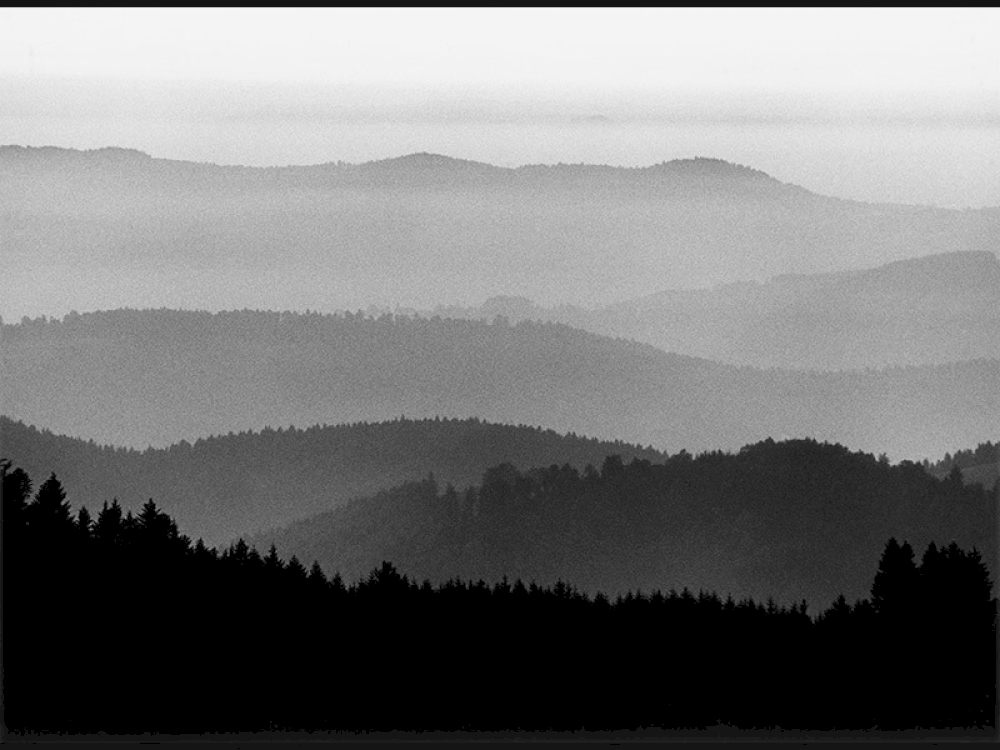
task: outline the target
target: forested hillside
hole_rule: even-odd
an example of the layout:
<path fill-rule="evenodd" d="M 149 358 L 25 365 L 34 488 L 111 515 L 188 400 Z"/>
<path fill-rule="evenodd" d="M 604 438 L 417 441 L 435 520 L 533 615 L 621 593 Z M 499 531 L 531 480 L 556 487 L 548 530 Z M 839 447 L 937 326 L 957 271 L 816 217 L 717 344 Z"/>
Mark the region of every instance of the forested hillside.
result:
<path fill-rule="evenodd" d="M 3 483 L 4 736 L 46 733 L 193 735 L 198 733 L 436 730 L 595 732 L 635 733 L 641 736 L 700 730 L 716 737 L 758 732 L 847 730 L 886 733 L 920 726 L 920 736 L 973 732 L 985 739 L 996 732 L 996 600 L 982 554 L 953 544 L 912 545 L 892 538 L 882 543 L 865 597 L 853 603 L 841 595 L 829 608 L 802 601 L 791 606 L 688 589 L 587 595 L 565 580 L 546 587 L 529 580 L 417 582 L 386 560 L 355 581 L 240 542 L 221 550 L 193 544 L 151 500 L 135 515 L 112 503 L 94 517 L 69 505 L 65 489 L 53 476 L 35 486 L 29 474 L 5 461 L 0 464 Z M 54 647 L 72 627 L 73 646 Z"/>
<path fill-rule="evenodd" d="M 1000 416 L 1000 359 L 930 367 L 824 373 L 739 368 L 667 353 L 648 345 L 599 336 L 563 325 L 455 320 L 241 311 L 217 314 L 166 310 L 120 310 L 3 325 L 2 400 L 6 416 L 58 432 L 103 443 L 142 448 L 251 429 L 437 416 L 543 426 L 561 432 L 648 445 L 665 451 L 731 449 L 766 438 L 813 437 L 900 459 L 920 460 L 996 437 Z"/>
<path fill-rule="evenodd" d="M 664 453 L 617 441 L 603 441 L 531 427 L 487 423 L 477 419 L 398 419 L 388 422 L 272 429 L 215 436 L 142 451 L 98 444 L 40 430 L 0 416 L 0 455 L 8 457 L 34 476 L 58 475 L 72 490 L 71 500 L 96 512 L 104 502 L 117 497 L 124 509 L 137 511 L 151 497 L 177 520 L 183 532 L 215 545 L 244 533 L 276 527 L 331 508 L 344 501 L 432 474 L 441 482 L 463 487 L 478 482 L 486 468 L 505 461 L 523 469 L 552 463 L 567 464 L 581 470 L 589 464 L 599 465 L 609 453 L 659 462 L 666 457 Z"/>
<path fill-rule="evenodd" d="M 387 558 L 412 577 L 443 581 L 453 576 L 491 581 L 505 576 L 551 584 L 562 577 L 587 591 L 621 592 L 685 586 L 794 603 L 803 598 L 824 607 L 842 592 L 852 599 L 864 595 L 884 540 L 893 535 L 921 547 L 933 540 L 978 548 L 991 566 L 997 552 L 997 493 L 953 479 L 937 480 L 914 462 L 895 465 L 840 446 L 808 441 L 768 442 L 743 447 L 738 453 L 675 454 L 663 463 L 610 457 L 595 471 L 556 466 L 520 471 L 506 464 L 490 468 L 479 485 L 463 493 L 431 480 L 409 483 L 267 534 L 248 537 L 249 543 L 262 549 L 274 542 L 280 554 L 318 560 L 324 568 L 354 579 Z"/>

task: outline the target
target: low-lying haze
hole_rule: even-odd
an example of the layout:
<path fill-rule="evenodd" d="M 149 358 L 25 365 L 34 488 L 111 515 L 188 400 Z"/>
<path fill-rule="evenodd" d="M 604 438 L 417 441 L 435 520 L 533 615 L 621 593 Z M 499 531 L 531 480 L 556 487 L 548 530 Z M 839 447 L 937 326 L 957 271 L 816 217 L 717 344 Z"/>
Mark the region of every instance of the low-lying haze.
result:
<path fill-rule="evenodd" d="M 696 95 L 682 91 L 613 95 L 599 90 L 485 94 L 474 89 L 429 89 L 276 84 L 235 86 L 99 81 L 13 79 L 0 83 L 0 128 L 5 143 L 90 149 L 112 146 L 135 148 L 162 158 L 257 166 L 308 165 L 334 161 L 361 162 L 425 151 L 504 166 L 568 163 L 644 166 L 673 159 L 707 156 L 752 166 L 816 192 L 847 199 L 960 208 L 1000 205 L 1000 105 L 991 109 L 966 96 L 888 96 L 857 102 L 830 94 L 817 96 L 712 92 Z"/>
<path fill-rule="evenodd" d="M 995 9 L 645 9 L 357 9 L 169 9 L 7 10 L 0 13 L 0 143 L 77 148 L 130 147 L 164 158 L 259 166 L 367 161 L 426 151 L 507 166 L 564 162 L 634 166 L 702 155 L 749 165 L 822 194 L 863 201 L 913 203 L 959 208 L 1000 205 L 1000 13 Z"/>

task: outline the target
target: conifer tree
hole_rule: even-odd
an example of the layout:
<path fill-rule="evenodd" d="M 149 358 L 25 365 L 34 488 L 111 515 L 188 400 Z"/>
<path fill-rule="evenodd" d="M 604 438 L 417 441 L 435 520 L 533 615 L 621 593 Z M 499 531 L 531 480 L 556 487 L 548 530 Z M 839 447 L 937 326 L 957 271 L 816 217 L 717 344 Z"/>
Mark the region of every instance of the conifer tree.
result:
<path fill-rule="evenodd" d="M 93 538 L 105 547 L 111 547 L 122 543 L 124 531 L 122 509 L 117 499 L 115 497 L 110 505 L 105 501 L 93 527 L 92 534 Z"/>
<path fill-rule="evenodd" d="M 81 506 L 77 514 L 76 525 L 80 537 L 85 540 L 90 538 L 93 521 L 90 513 L 86 506 Z"/>
<path fill-rule="evenodd" d="M 66 493 L 56 476 L 53 472 L 49 477 L 40 487 L 28 509 L 29 522 L 33 528 L 33 535 L 43 535 L 56 542 L 64 540 L 69 536 L 76 527 L 72 517 L 69 503 L 66 499 Z"/>
<path fill-rule="evenodd" d="M 877 613 L 895 618 L 901 618 L 911 613 L 916 603 L 917 573 L 912 547 L 906 541 L 901 546 L 895 538 L 890 538 L 883 553 L 871 589 L 872 603 Z"/>
<path fill-rule="evenodd" d="M 26 521 L 27 509 L 32 489 L 32 481 L 26 472 L 19 468 L 12 469 L 12 462 L 5 459 L 0 461 L 0 491 L 2 491 L 2 505 L 4 533 L 8 535 L 7 539 L 8 543 L 20 536 L 20 532 Z"/>

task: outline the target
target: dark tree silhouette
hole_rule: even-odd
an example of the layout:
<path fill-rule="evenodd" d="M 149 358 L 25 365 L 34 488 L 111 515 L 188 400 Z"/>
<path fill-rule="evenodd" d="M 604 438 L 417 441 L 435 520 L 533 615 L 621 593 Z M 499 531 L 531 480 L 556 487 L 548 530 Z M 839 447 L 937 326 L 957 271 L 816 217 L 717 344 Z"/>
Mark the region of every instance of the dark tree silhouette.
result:
<path fill-rule="evenodd" d="M 889 540 L 872 583 L 872 597 L 850 605 L 844 595 L 811 618 L 807 604 L 732 598 L 689 588 L 589 595 L 565 579 L 548 586 L 505 576 L 493 581 L 454 578 L 436 585 L 404 575 L 388 558 L 350 585 L 315 562 L 307 569 L 295 555 L 283 563 L 273 546 L 263 557 L 242 538 L 221 551 L 178 534 L 176 524 L 150 500 L 131 521 L 116 502 L 104 505 L 88 536 L 81 531 L 88 524 L 62 514 L 67 496 L 55 480 L 45 483 L 29 506 L 30 478 L 2 462 L 4 487 L 22 498 L 4 496 L 4 723 L 7 733 L 51 731 L 196 733 L 289 730 L 544 730 L 635 733 L 690 730 L 843 729 L 892 731 L 919 728 L 923 736 L 978 728 L 982 737 L 995 729 L 996 599 L 988 570 L 978 550 L 931 544 L 916 567 L 909 545 Z M 6 509 L 40 506 L 62 522 L 9 525 Z M 74 542 L 59 543 L 67 517 Z M 568 483 L 583 492 L 588 483 L 578 475 Z M 12 549 L 21 559 L 8 566 Z"/>
<path fill-rule="evenodd" d="M 912 547 L 906 541 L 901 545 L 892 537 L 887 544 L 872 586 L 872 601 L 877 612 L 881 615 L 900 620 L 911 616 L 917 604 L 917 588 L 918 574 Z"/>

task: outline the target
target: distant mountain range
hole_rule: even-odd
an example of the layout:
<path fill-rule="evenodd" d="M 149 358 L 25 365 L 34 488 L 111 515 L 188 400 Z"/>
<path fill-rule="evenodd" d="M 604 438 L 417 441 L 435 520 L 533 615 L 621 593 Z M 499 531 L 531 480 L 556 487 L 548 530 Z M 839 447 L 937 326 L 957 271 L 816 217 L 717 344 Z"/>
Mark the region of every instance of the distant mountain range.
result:
<path fill-rule="evenodd" d="M 493 297 L 478 307 L 442 306 L 419 314 L 491 320 L 500 314 L 513 322 L 525 320 L 560 322 L 604 335 L 619 336 L 652 344 L 664 350 L 731 363 L 756 366 L 830 370 L 955 362 L 983 357 L 1000 359 L 1000 260 L 990 251 L 938 255 L 896 262 L 873 269 L 812 275 L 781 275 L 763 283 L 746 282 L 699 290 L 665 291 L 642 298 L 596 308 L 574 306 L 542 307 L 523 297 Z"/>
<path fill-rule="evenodd" d="M 2 401 L 6 415 L 58 432 L 117 445 L 142 447 L 266 427 L 442 416 L 544 426 L 555 430 L 638 443 L 669 451 L 731 449 L 765 438 L 812 437 L 898 458 L 938 457 L 959 446 L 995 439 L 1000 417 L 1000 361 L 987 359 L 930 367 L 824 373 L 740 368 L 665 352 L 649 345 L 600 336 L 560 324 L 469 321 L 243 311 L 217 314 L 166 310 L 118 310 L 3 326 Z"/>
<path fill-rule="evenodd" d="M 559 164 L 504 168 L 427 153 L 367 163 L 266 168 L 232 167 L 158 159 L 128 149 L 75 150 L 0 146 L 0 226 L 3 230 L 5 270 L 0 286 L 6 316 L 127 307 L 181 306 L 204 309 L 359 309 L 379 300 L 418 307 L 478 301 L 498 295 L 522 294 L 542 304 L 604 305 L 666 289 L 690 288 L 772 276 L 839 271 L 940 253 L 993 250 L 1000 245 L 1000 210 L 965 211 L 854 202 L 817 195 L 753 169 L 710 158 L 679 160 L 641 168 Z"/>
<path fill-rule="evenodd" d="M 69 501 L 75 506 L 84 505 L 94 512 L 117 496 L 123 507 L 137 512 L 150 497 L 177 520 L 183 532 L 216 545 L 246 533 L 280 526 L 403 482 L 433 475 L 443 488 L 450 483 L 461 489 L 479 482 L 487 467 L 506 462 L 523 469 L 554 464 L 584 469 L 588 464 L 599 466 L 609 454 L 661 462 L 667 456 L 659 451 L 615 441 L 603 441 L 524 426 L 492 424 L 477 420 L 397 420 L 385 422 L 234 433 L 142 451 L 112 447 L 57 434 L 0 416 L 0 457 L 9 459 L 40 483 L 53 471 L 70 491 Z"/>
<path fill-rule="evenodd" d="M 560 578 L 592 593 L 681 588 L 775 600 L 787 604 L 807 599 L 814 614 L 843 592 L 850 602 L 868 595 L 887 538 L 910 542 L 919 559 L 929 542 L 978 548 L 996 576 L 997 496 L 980 487 L 933 478 L 915 463 L 891 466 L 871 456 L 812 441 L 764 441 L 731 455 L 673 456 L 665 462 L 607 462 L 592 474 L 542 469 L 522 473 L 503 466 L 491 468 L 473 492 L 450 494 L 433 481 L 412 482 L 280 529 L 246 539 L 262 552 L 274 543 L 280 556 L 319 561 L 327 572 L 337 571 L 351 582 L 386 560 L 416 578 L 498 581 L 503 576 L 550 585 Z"/>

